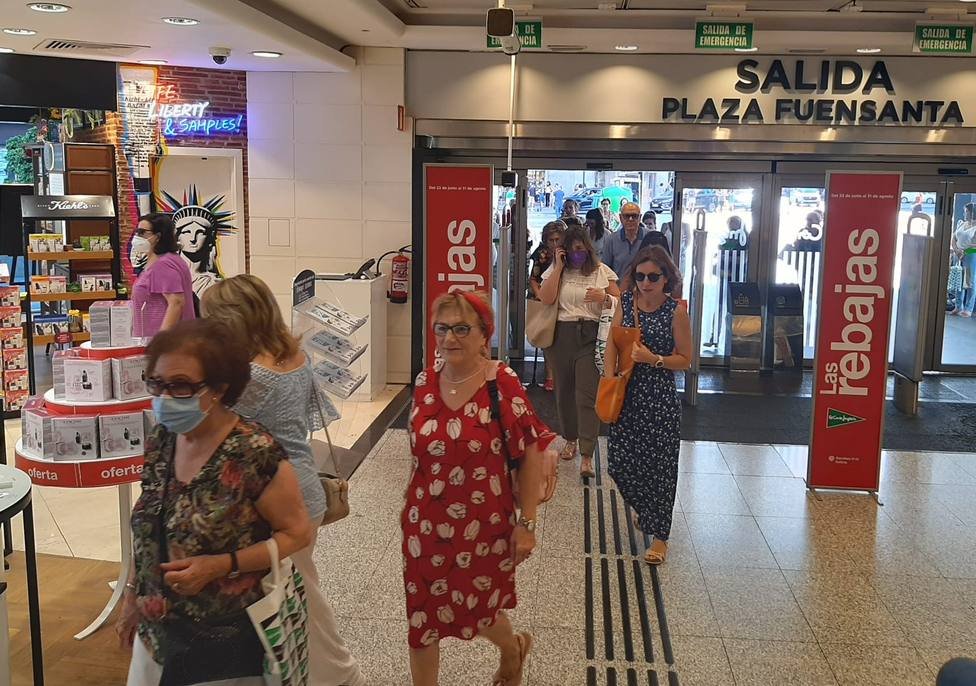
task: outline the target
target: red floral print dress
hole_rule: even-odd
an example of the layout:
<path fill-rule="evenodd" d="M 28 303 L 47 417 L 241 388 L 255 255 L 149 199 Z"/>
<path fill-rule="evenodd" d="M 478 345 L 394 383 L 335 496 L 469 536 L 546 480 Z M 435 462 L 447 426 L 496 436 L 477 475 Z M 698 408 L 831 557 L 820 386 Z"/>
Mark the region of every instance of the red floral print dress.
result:
<path fill-rule="evenodd" d="M 544 450 L 555 436 L 535 415 L 515 372 L 502 364 L 496 377 L 505 436 L 498 421 L 492 419 L 487 386 L 482 386 L 464 406 L 453 412 L 440 397 L 438 371 L 432 368 L 420 373 L 416 380 L 410 431 L 414 466 L 401 519 L 409 641 L 412 648 L 423 648 L 450 636 L 469 640 L 494 623 L 498 611 L 516 607 L 515 568 L 509 545 L 516 521 L 507 457 L 522 458 L 526 447 L 534 444 Z M 504 437 L 508 454 L 501 448 Z"/>

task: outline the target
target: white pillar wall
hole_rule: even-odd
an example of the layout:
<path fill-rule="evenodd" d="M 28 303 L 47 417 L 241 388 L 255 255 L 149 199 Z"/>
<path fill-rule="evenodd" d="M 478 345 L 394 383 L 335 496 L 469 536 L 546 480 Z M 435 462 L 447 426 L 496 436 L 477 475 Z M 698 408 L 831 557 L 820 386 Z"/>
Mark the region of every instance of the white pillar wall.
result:
<path fill-rule="evenodd" d="M 355 48 L 357 67 L 348 73 L 297 73 L 251 72 L 247 73 L 250 233 L 250 270 L 269 284 L 287 317 L 291 317 L 290 282 L 300 269 L 345 273 L 356 269 L 366 260 L 411 243 L 411 170 L 412 130 L 397 131 L 397 106 L 404 104 L 404 49 Z M 388 382 L 410 382 L 410 304 L 388 304 Z"/>

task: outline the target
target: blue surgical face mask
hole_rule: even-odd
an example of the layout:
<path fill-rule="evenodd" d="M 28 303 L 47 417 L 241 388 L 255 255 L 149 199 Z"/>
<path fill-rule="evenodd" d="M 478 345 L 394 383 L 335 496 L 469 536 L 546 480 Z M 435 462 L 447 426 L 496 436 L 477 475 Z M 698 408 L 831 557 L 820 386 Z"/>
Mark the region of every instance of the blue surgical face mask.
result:
<path fill-rule="evenodd" d="M 188 398 L 174 398 L 161 396 L 153 397 L 152 402 L 152 408 L 158 421 L 168 430 L 180 434 L 186 434 L 198 427 L 205 419 L 209 412 L 201 409 L 199 401 L 201 394 Z"/>

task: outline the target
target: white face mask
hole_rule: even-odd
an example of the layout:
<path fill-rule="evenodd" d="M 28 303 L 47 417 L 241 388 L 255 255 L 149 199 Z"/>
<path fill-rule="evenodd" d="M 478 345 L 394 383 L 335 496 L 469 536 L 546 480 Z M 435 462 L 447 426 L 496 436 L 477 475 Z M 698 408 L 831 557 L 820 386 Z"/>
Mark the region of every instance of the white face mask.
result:
<path fill-rule="evenodd" d="M 137 235 L 133 237 L 131 245 L 131 250 L 133 254 L 141 254 L 148 255 L 152 250 L 152 245 L 149 240 L 141 236 Z"/>

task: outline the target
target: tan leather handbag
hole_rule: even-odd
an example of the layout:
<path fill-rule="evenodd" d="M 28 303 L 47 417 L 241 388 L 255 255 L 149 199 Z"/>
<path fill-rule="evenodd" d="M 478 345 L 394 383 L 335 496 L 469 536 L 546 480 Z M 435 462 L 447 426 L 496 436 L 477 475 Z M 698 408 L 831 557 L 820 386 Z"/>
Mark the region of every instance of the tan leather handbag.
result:
<path fill-rule="evenodd" d="M 617 375 L 609 377 L 605 376 L 601 377 L 597 391 L 596 414 L 604 423 L 615 423 L 618 419 L 623 406 L 627 388 L 634 364 L 632 357 L 633 345 L 641 340 L 641 333 L 637 305 L 637 297 L 635 292 L 633 301 L 634 327 L 613 326 L 610 333 L 617 353 Z"/>
<path fill-rule="evenodd" d="M 324 526 L 338 521 L 348 516 L 350 512 L 349 497 L 349 485 L 346 480 L 339 478 L 340 470 L 328 429 L 326 427 L 325 432 L 336 475 L 336 479 L 320 473 L 319 478 L 326 496 L 327 506 L 326 511 L 320 526 Z"/>

